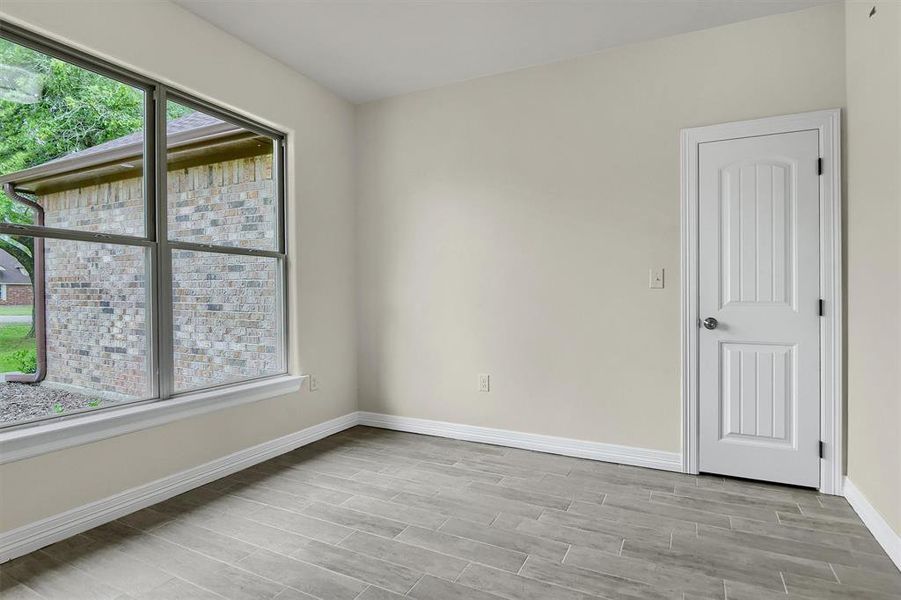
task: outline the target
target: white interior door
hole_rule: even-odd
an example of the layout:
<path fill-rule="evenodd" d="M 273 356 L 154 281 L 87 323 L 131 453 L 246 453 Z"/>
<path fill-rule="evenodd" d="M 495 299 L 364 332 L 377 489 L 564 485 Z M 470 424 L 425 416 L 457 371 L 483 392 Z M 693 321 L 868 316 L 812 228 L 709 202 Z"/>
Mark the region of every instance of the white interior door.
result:
<path fill-rule="evenodd" d="M 818 132 L 813 130 L 703 143 L 699 146 L 699 406 L 699 470 L 706 472 L 813 487 L 819 486 L 820 377 L 819 372 L 819 220 Z"/>

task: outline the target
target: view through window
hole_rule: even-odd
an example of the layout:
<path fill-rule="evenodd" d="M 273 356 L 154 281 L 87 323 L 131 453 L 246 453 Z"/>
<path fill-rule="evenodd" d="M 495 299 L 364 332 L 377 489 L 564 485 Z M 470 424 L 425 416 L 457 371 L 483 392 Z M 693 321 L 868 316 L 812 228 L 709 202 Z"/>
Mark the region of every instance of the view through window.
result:
<path fill-rule="evenodd" d="M 284 373 L 284 240 L 281 215 L 280 136 L 138 78 L 4 32 L 0 40 L 0 287 L 0 426 L 14 425 L 138 401 L 168 398 L 175 394 Z"/>

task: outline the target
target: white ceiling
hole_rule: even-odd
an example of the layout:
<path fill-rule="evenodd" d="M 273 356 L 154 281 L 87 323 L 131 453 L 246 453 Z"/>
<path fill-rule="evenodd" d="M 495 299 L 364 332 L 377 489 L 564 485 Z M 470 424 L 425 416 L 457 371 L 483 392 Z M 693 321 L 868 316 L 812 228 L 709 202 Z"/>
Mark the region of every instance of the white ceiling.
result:
<path fill-rule="evenodd" d="M 616 46 L 824 4 L 829 0 L 299 0 L 175 0 L 178 4 L 352 101 L 362 102 L 590 53 Z"/>

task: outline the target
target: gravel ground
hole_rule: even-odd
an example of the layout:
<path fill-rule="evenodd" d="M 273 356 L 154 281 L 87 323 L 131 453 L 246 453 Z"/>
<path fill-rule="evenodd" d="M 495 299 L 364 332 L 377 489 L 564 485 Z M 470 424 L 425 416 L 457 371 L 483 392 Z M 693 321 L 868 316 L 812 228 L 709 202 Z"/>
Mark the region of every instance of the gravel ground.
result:
<path fill-rule="evenodd" d="M 0 382 L 0 422 L 15 422 L 50 416 L 62 415 L 86 408 L 95 402 L 97 406 L 108 404 L 107 402 L 87 396 L 39 385 Z"/>

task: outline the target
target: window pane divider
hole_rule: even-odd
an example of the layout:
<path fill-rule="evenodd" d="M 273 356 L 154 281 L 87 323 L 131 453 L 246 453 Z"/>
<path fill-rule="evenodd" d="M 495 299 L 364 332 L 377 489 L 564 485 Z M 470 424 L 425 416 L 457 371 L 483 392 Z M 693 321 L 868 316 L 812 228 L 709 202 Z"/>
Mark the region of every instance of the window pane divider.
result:
<path fill-rule="evenodd" d="M 115 234 L 109 234 L 31 225 L 0 223 L 0 234 L 68 240 L 131 246 L 154 247 L 155 243 L 146 238 Z"/>
<path fill-rule="evenodd" d="M 284 253 L 272 250 L 265 250 L 239 247 L 176 241 L 168 241 L 167 244 L 171 249 L 201 252 L 250 256 L 259 256 L 280 259 L 285 257 Z"/>

